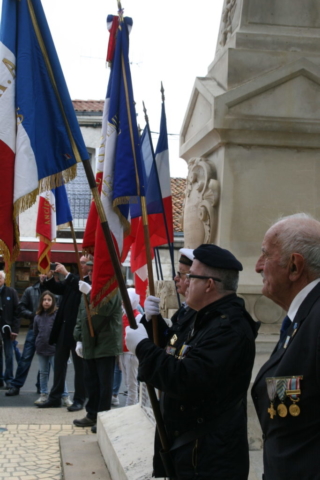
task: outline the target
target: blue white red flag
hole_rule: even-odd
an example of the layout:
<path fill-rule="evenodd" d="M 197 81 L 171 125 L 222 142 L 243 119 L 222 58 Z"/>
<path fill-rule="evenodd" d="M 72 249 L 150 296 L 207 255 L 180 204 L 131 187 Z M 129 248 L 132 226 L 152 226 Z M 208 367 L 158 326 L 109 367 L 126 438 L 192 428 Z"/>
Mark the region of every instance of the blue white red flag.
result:
<path fill-rule="evenodd" d="M 117 29 L 115 45 L 103 115 L 102 138 L 99 154 L 98 171 L 96 179 L 99 189 L 102 203 L 119 258 L 123 248 L 124 233 L 129 230 L 131 224 L 128 220 L 129 210 L 129 201 L 133 199 L 137 202 L 137 197 L 144 194 L 144 186 L 140 182 L 142 175 L 139 138 L 133 96 L 129 59 L 129 32 L 132 26 L 132 19 L 127 17 L 123 18 L 121 11 L 119 17 L 107 16 L 108 30 L 113 31 L 112 24 L 116 22 Z M 117 283 L 113 268 L 100 223 L 97 219 L 96 205 L 92 205 L 90 212 L 84 237 L 83 250 L 94 252 L 95 258 L 91 296 L 91 306 L 93 310 L 103 299 L 107 301 L 116 291 Z"/>
<path fill-rule="evenodd" d="M 38 268 L 41 273 L 48 273 L 50 266 L 51 244 L 56 240 L 57 228 L 63 228 L 68 225 L 72 220 L 72 216 L 69 205 L 65 187 L 64 185 L 52 190 L 46 192 L 42 192 L 39 197 L 38 215 L 37 219 L 36 234 L 39 238 L 38 264 Z"/>
<path fill-rule="evenodd" d="M 150 131 L 148 125 L 145 128 L 141 140 L 141 153 L 143 161 L 143 167 L 144 180 L 146 187 L 146 200 L 151 251 L 151 257 L 153 257 L 153 248 L 173 242 L 173 228 L 172 207 L 168 147 L 166 121 L 164 106 L 163 103 L 160 128 L 160 134 L 155 155 L 154 155 Z M 144 282 L 147 278 L 146 255 L 141 207 L 140 202 L 130 205 L 131 225 L 131 234 L 125 242 L 126 250 L 125 254 L 128 252 L 128 248 L 131 244 L 131 268 Z M 143 292 L 137 292 L 141 295 Z"/>
<path fill-rule="evenodd" d="M 40 0 L 3 0 L 0 33 L 0 165 L 4 187 L 0 200 L 0 249 L 7 263 L 18 254 L 18 231 L 14 223 L 19 213 L 27 209 L 35 202 L 37 194 L 61 185 L 76 176 L 76 163 L 89 158 L 87 153 L 60 65 Z"/>

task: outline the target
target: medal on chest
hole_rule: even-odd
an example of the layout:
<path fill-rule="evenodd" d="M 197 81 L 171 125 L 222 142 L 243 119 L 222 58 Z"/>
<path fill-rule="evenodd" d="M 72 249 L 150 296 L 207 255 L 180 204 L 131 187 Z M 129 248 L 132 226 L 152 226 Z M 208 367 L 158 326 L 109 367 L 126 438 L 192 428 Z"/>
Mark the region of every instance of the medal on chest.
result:
<path fill-rule="evenodd" d="M 301 412 L 300 408 L 297 404 L 300 400 L 301 391 L 300 382 L 303 378 L 303 376 L 286 376 L 282 377 L 267 377 L 266 380 L 268 396 L 270 401 L 270 406 L 267 411 L 271 419 L 278 415 L 279 417 L 284 418 L 288 416 L 288 412 L 291 416 L 295 417 L 299 416 Z M 284 403 L 288 397 L 291 400 L 292 404 L 288 406 Z M 275 407 L 276 400 L 277 396 L 280 401 L 280 403 Z"/>

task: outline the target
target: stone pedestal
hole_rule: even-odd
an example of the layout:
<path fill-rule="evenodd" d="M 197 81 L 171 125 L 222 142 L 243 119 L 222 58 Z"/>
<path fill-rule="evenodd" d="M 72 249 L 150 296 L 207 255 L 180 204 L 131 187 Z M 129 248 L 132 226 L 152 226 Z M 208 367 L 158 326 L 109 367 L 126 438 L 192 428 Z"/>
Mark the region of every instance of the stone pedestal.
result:
<path fill-rule="evenodd" d="M 262 321 L 266 334 L 274 330 L 271 326 L 282 320 L 284 312 L 259 295 L 261 280 L 254 270 L 265 231 L 278 217 L 304 210 L 320 219 L 320 108 L 320 0 L 281 0 L 225 0 L 216 54 L 206 76 L 196 80 L 182 128 L 180 142 L 180 154 L 187 161 L 189 168 L 184 219 L 185 247 L 194 247 L 203 242 L 213 242 L 231 250 L 244 265 L 240 280 L 240 290 L 253 317 Z"/>

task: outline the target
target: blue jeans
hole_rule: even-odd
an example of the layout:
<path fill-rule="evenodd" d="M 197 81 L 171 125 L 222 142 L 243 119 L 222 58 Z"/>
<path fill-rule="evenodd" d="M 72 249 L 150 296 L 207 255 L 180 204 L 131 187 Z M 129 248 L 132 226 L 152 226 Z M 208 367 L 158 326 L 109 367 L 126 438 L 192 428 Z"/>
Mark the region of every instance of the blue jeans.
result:
<path fill-rule="evenodd" d="M 0 359 L 0 380 L 4 380 L 4 381 L 7 385 L 10 384 L 13 379 L 13 347 L 11 339 L 9 339 L 5 336 L 2 336 L 2 346 L 0 349 L 0 354 L 1 352 Z M 3 372 L 3 361 L 2 350 L 4 351 L 5 359 L 5 366 L 4 375 Z"/>
<path fill-rule="evenodd" d="M 122 372 L 119 367 L 118 362 L 116 362 L 115 365 L 114 371 L 113 388 L 112 395 L 117 396 L 119 392 L 121 384 L 122 378 Z"/>
<path fill-rule="evenodd" d="M 35 339 L 33 329 L 29 329 L 27 333 L 23 350 L 22 355 L 18 364 L 18 365 L 15 377 L 11 382 L 11 385 L 19 389 L 24 386 L 35 352 Z"/>
<path fill-rule="evenodd" d="M 18 363 L 20 361 L 21 357 L 21 353 L 18 347 L 18 342 L 17 340 L 13 340 L 12 342 L 13 352 L 15 356 L 16 362 Z"/>
<path fill-rule="evenodd" d="M 50 370 L 50 366 L 54 372 L 54 355 L 52 356 L 46 356 L 37 354 L 39 363 L 40 377 L 40 393 L 43 394 L 48 394 L 48 383 Z M 68 387 L 66 381 L 64 387 L 64 391 L 61 397 L 65 397 L 69 396 Z"/>

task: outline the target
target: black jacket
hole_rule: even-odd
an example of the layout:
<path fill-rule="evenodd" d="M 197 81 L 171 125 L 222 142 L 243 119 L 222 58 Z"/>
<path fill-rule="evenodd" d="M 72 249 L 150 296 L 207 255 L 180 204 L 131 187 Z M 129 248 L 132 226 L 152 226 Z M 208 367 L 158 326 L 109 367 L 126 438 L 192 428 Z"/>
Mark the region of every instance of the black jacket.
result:
<path fill-rule="evenodd" d="M 20 326 L 20 319 L 18 311 L 18 305 L 19 301 L 17 292 L 12 288 L 5 285 L 1 291 L 1 296 L 2 310 L 0 319 L 1 327 L 4 325 L 10 325 L 12 333 L 18 334 Z"/>
<path fill-rule="evenodd" d="M 181 348 L 181 341 L 169 346 L 164 350 L 147 339 L 140 342 L 136 351 L 139 362 L 139 378 L 163 392 L 162 406 L 164 421 L 171 445 L 186 432 L 197 432 L 206 425 L 210 426 L 209 431 L 172 452 L 178 479 L 194 478 L 213 479 L 246 480 L 249 472 L 246 407 L 246 394 L 250 381 L 255 354 L 255 342 L 258 326 L 245 310 L 243 300 L 233 294 L 225 297 L 199 311 L 196 316 L 193 328 L 183 334 L 183 352 Z M 215 427 L 218 418 L 226 411 L 230 412 L 222 425 Z"/>
<path fill-rule="evenodd" d="M 36 284 L 27 288 L 24 292 L 19 303 L 18 307 L 18 311 L 20 318 L 30 319 L 29 329 L 33 329 L 33 323 L 36 312 L 39 306 L 39 300 L 41 295 L 44 291 L 48 289 L 44 283 L 37 282 Z"/>
<path fill-rule="evenodd" d="M 264 472 L 266 480 L 282 480 L 286 478 L 292 480 L 320 480 L 319 456 L 320 452 L 320 284 L 318 284 L 307 296 L 301 305 L 286 335 L 291 338 L 286 348 L 275 349 L 269 360 L 263 365 L 258 374 L 252 389 L 252 396 L 264 436 Z M 268 410 L 270 406 L 265 377 L 296 376 L 303 375 L 300 385 L 301 391 L 299 405 L 301 412 L 299 416 L 293 417 L 290 413 L 284 418 L 277 415 L 271 420 Z M 286 398 L 284 403 L 288 408 L 292 403 L 291 398 Z M 274 405 L 275 409 L 280 402 L 277 396 Z M 296 333 L 291 337 L 296 325 Z"/>
<path fill-rule="evenodd" d="M 73 331 L 76 324 L 77 316 L 82 293 L 79 290 L 79 276 L 70 273 L 65 280 L 61 282 L 57 282 L 52 278 L 45 282 L 47 289 L 53 293 L 62 296 L 57 314 L 53 326 L 50 337 L 49 343 L 53 345 L 57 343 L 61 332 L 63 335 L 63 345 L 74 348 L 76 344 L 73 335 Z M 87 277 L 83 280 L 87 281 Z"/>

